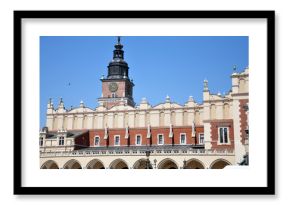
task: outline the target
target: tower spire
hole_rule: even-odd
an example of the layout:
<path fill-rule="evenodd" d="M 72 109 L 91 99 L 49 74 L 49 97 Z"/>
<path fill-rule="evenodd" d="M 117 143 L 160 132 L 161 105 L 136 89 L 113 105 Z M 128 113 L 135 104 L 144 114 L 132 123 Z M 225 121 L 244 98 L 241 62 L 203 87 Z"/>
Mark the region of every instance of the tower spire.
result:
<path fill-rule="evenodd" d="M 134 107 L 135 105 L 133 98 L 133 88 L 134 84 L 132 80 L 130 80 L 128 72 L 129 68 L 127 63 L 124 59 L 124 53 L 123 46 L 121 43 L 121 36 L 116 36 L 115 39 L 117 38 L 117 41 L 114 46 L 113 55 L 113 59 L 109 62 L 108 69 L 108 74 L 106 78 L 102 76 L 101 80 L 103 85 L 102 96 L 99 100 L 100 104 L 102 103 L 105 107 L 110 108 L 117 105 L 129 105 Z"/>
<path fill-rule="evenodd" d="M 109 64 L 108 67 L 108 74 L 107 79 L 119 79 L 128 78 L 128 70 L 129 68 L 127 63 L 124 59 L 124 53 L 123 46 L 121 43 L 121 36 L 117 36 L 117 41 L 115 45 L 114 44 L 115 49 L 113 51 L 113 58 Z"/>

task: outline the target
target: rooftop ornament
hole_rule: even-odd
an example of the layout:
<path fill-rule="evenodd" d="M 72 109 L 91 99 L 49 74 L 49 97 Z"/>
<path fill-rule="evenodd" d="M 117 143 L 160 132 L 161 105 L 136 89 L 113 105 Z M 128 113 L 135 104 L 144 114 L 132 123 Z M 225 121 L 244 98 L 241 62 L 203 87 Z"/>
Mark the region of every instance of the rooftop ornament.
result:
<path fill-rule="evenodd" d="M 204 91 L 208 91 L 208 80 L 206 79 L 204 79 L 203 83 L 204 87 Z"/>
<path fill-rule="evenodd" d="M 170 98 L 167 94 L 166 98 L 166 102 L 170 102 Z"/>

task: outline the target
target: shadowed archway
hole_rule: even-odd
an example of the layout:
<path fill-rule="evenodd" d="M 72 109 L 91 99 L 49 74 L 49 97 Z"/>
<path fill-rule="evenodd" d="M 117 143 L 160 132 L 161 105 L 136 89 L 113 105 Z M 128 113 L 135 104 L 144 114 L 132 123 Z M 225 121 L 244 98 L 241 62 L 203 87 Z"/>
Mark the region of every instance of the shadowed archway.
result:
<path fill-rule="evenodd" d="M 197 159 L 191 159 L 189 160 L 188 161 L 187 159 L 186 164 L 185 168 L 188 169 L 205 169 L 205 167 L 201 161 Z"/>
<path fill-rule="evenodd" d="M 219 160 L 215 160 L 211 165 L 210 168 L 213 169 L 222 169 L 227 166 L 232 164 L 226 160 L 222 159 L 217 159 Z"/>
<path fill-rule="evenodd" d="M 56 163 L 56 162 L 52 160 L 49 160 L 45 162 L 41 167 L 41 169 L 59 169 L 59 167 Z"/>
<path fill-rule="evenodd" d="M 73 160 L 70 160 L 65 164 L 63 168 L 66 169 L 82 169 L 81 165 L 80 164 L 77 160 L 71 159 Z"/>
<path fill-rule="evenodd" d="M 111 163 L 109 167 L 111 168 L 109 169 L 127 169 L 129 168 L 127 164 L 124 160 L 120 159 L 117 159 L 115 160 Z"/>
<path fill-rule="evenodd" d="M 88 163 L 86 167 L 88 168 L 86 169 L 105 169 L 104 165 L 101 161 L 97 159 L 94 159 L 92 160 Z"/>
<path fill-rule="evenodd" d="M 163 160 L 158 164 L 158 169 L 178 169 L 177 163 L 173 160 L 169 158 L 167 158 Z"/>
<path fill-rule="evenodd" d="M 147 165 L 147 159 L 143 158 L 138 160 L 134 163 L 133 168 L 134 169 L 146 169 Z M 152 165 L 150 163 L 149 168 L 149 169 L 153 169 Z"/>

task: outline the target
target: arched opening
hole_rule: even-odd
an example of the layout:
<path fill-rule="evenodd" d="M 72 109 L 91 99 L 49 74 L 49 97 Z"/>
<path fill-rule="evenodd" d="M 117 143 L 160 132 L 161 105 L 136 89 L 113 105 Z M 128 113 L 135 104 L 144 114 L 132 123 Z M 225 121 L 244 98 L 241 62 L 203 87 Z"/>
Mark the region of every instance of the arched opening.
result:
<path fill-rule="evenodd" d="M 211 165 L 210 168 L 213 169 L 222 169 L 227 166 L 230 165 L 231 165 L 231 163 L 223 159 L 217 159 L 219 160 L 215 160 Z"/>
<path fill-rule="evenodd" d="M 161 161 L 158 166 L 158 169 L 178 169 L 177 163 L 171 159 L 165 159 Z"/>
<path fill-rule="evenodd" d="M 47 161 L 41 166 L 41 169 L 59 169 L 59 167 L 56 163 L 55 161 L 51 160 Z"/>
<path fill-rule="evenodd" d="M 159 124 L 160 126 L 164 126 L 164 115 L 165 117 L 164 112 L 160 112 Z"/>
<path fill-rule="evenodd" d="M 188 114 L 185 110 L 183 113 L 183 123 L 184 125 L 188 125 Z"/>
<path fill-rule="evenodd" d="M 201 124 L 200 121 L 200 114 L 199 110 L 196 110 L 194 114 L 195 114 L 195 122 L 197 125 Z"/>
<path fill-rule="evenodd" d="M 105 168 L 103 164 L 100 160 L 96 159 L 92 160 L 91 160 L 86 167 L 88 168 L 86 169 L 105 169 Z"/>
<path fill-rule="evenodd" d="M 230 108 L 228 103 L 225 103 L 223 107 L 223 113 L 224 117 L 223 115 L 224 119 L 229 119 L 230 117 L 230 116 L 229 112 Z"/>
<path fill-rule="evenodd" d="M 134 169 L 146 169 L 147 165 L 147 160 L 143 158 L 144 159 L 140 159 L 135 162 L 133 166 Z M 149 168 L 149 169 L 153 169 L 152 165 L 150 163 Z"/>
<path fill-rule="evenodd" d="M 124 160 L 120 159 L 117 159 L 113 161 L 110 166 L 110 169 L 128 169 L 128 165 L 127 164 Z"/>
<path fill-rule="evenodd" d="M 203 169 L 205 168 L 203 164 L 200 160 L 196 159 L 191 159 L 187 161 L 186 164 L 185 168 L 188 169 Z"/>
<path fill-rule="evenodd" d="M 80 164 L 77 160 L 71 159 L 73 160 L 69 160 L 64 166 L 64 169 L 82 169 L 81 165 Z"/>
<path fill-rule="evenodd" d="M 214 104 L 213 103 L 210 107 L 210 119 L 216 119 L 216 105 Z"/>
<path fill-rule="evenodd" d="M 239 80 L 239 93 L 243 93 L 248 92 L 248 87 L 246 79 L 242 78 Z"/>

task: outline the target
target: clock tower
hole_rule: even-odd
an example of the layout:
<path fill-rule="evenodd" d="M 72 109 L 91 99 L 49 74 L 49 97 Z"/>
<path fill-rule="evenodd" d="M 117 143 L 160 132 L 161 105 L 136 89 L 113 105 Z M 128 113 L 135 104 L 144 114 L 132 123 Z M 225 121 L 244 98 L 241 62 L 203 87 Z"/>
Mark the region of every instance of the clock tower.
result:
<path fill-rule="evenodd" d="M 123 46 L 120 42 L 120 37 L 118 37 L 117 43 L 113 52 L 113 57 L 112 61 L 108 64 L 108 73 L 107 78 L 101 77 L 102 85 L 102 97 L 98 99 L 99 103 L 104 105 L 108 110 L 114 106 L 123 104 L 128 105 L 134 107 L 135 105 L 133 98 L 133 85 L 134 87 L 133 81 L 129 79 L 128 71 L 129 69 L 127 62 L 124 59 L 124 51 L 122 50 Z"/>

